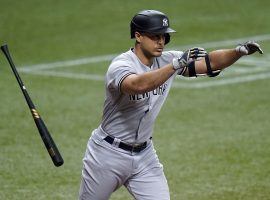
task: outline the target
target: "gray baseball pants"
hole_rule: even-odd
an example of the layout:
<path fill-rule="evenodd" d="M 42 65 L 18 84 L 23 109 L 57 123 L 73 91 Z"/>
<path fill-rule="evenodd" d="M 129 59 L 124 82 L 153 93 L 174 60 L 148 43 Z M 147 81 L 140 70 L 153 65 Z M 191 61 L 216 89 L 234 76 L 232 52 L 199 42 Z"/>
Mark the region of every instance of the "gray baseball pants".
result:
<path fill-rule="evenodd" d="M 137 200 L 170 200 L 167 181 L 164 174 L 162 165 L 159 161 L 151 140 L 149 145 L 142 151 L 138 153 L 130 152 L 123 150 L 118 147 L 111 145 L 102 139 L 105 137 L 93 131 L 92 135 L 89 140 L 83 161 L 82 177 L 79 194 L 79 200 L 108 200 L 113 192 L 123 185 L 124 185 L 132 196 Z"/>

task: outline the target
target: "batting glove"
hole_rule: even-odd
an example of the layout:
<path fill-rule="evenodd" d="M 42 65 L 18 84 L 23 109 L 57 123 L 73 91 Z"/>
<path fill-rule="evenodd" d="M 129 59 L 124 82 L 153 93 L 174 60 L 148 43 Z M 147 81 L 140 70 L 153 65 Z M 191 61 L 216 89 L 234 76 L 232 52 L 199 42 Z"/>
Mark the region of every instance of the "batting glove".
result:
<path fill-rule="evenodd" d="M 191 61 L 196 60 L 200 58 L 205 57 L 207 53 L 204 48 L 198 47 L 194 47 L 190 49 L 189 49 L 184 52 L 180 58 L 173 58 L 173 60 L 172 64 L 174 69 L 177 70 L 181 69 L 182 71 Z"/>
<path fill-rule="evenodd" d="M 254 41 L 248 41 L 242 44 L 240 44 L 236 47 L 236 51 L 242 55 L 249 55 L 255 53 L 257 50 L 260 54 L 264 54 L 263 53 L 262 49 L 261 49 L 259 44 Z"/>

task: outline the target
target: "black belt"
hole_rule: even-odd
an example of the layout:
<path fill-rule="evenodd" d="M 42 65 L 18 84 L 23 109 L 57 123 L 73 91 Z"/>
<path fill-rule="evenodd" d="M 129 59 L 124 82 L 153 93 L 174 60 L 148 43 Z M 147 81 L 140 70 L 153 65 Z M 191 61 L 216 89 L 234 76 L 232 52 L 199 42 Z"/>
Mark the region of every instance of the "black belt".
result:
<path fill-rule="evenodd" d="M 120 148 L 127 151 L 134 152 L 139 152 L 145 149 L 147 145 L 147 142 L 142 143 L 137 145 L 130 145 L 123 142 L 120 142 L 118 146 Z M 103 139 L 110 144 L 113 144 L 114 140 L 114 138 L 110 136 L 108 136 Z"/>

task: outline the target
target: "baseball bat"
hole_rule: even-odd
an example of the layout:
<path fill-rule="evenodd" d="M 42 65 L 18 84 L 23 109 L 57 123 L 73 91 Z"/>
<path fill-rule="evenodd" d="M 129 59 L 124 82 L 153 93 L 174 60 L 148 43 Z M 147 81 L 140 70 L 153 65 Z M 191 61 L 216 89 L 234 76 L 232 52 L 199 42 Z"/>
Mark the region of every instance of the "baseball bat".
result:
<path fill-rule="evenodd" d="M 25 86 L 22 81 L 22 80 L 19 75 L 14 64 L 8 49 L 8 47 L 6 44 L 0 47 L 6 57 L 15 76 L 23 94 L 27 103 L 40 135 L 42 139 L 55 166 L 59 167 L 60 166 L 64 163 L 64 161 L 48 130 L 44 122 L 39 114 L 36 109 L 34 104 L 31 99 L 27 91 Z"/>

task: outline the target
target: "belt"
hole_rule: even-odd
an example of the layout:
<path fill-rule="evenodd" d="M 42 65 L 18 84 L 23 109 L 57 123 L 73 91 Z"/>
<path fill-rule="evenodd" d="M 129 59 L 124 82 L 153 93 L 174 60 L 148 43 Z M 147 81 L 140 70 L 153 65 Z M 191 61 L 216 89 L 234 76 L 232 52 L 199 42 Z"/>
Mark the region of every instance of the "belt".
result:
<path fill-rule="evenodd" d="M 118 147 L 124 150 L 132 152 L 136 152 L 137 153 L 145 149 L 147 145 L 147 144 L 146 140 L 144 143 L 133 145 L 127 144 L 123 142 L 119 142 L 119 143 Z M 113 144 L 114 140 L 114 138 L 110 136 L 108 136 L 103 139 L 110 144 Z"/>

